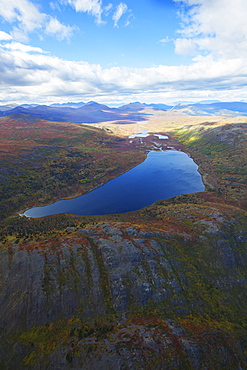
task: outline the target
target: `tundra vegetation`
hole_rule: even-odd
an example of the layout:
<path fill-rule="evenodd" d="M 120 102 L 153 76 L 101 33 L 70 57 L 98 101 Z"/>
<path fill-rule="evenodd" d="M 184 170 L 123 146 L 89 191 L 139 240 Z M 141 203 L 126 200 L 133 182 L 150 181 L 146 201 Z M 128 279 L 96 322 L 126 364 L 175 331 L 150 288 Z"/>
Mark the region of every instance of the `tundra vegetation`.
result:
<path fill-rule="evenodd" d="M 247 228 L 246 217 L 247 157 L 246 122 L 238 120 L 226 123 L 207 121 L 179 124 L 168 124 L 160 118 L 143 127 L 170 136 L 168 141 L 152 136 L 130 142 L 124 134 L 124 125 L 104 125 L 97 127 L 70 123 L 45 121 L 29 115 L 19 114 L 0 118 L 1 194 L 0 294 L 1 310 L 0 369 L 186 369 L 247 369 Z M 198 165 L 206 186 L 205 192 L 185 195 L 161 201 L 138 211 L 125 214 L 98 216 L 55 215 L 38 219 L 26 219 L 17 213 L 35 205 L 43 205 L 61 198 L 76 196 L 108 181 L 144 160 L 146 150 L 155 147 L 171 146 L 191 154 Z M 136 125 L 125 128 L 130 132 Z"/>

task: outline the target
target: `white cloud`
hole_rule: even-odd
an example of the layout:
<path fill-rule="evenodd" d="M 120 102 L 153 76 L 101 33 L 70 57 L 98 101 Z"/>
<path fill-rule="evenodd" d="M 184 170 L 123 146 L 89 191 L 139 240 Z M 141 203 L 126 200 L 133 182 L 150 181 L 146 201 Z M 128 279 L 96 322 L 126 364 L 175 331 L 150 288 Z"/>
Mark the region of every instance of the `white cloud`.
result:
<path fill-rule="evenodd" d="M 7 33 L 3 31 L 0 31 L 0 40 L 11 40 L 12 39 L 11 35 L 10 35 Z"/>
<path fill-rule="evenodd" d="M 109 3 L 104 7 L 102 0 L 59 0 L 61 4 L 66 5 L 70 5 L 77 12 L 89 13 L 94 16 L 97 24 L 101 24 L 106 23 L 102 19 L 103 15 L 107 17 L 113 12 L 114 7 L 112 3 Z M 128 7 L 124 2 L 120 2 L 116 7 L 114 12 L 112 18 L 114 22 L 114 27 L 118 27 L 118 23 L 123 14 L 128 11 Z M 130 24 L 130 20 L 134 15 L 130 14 L 124 26 Z M 52 2 L 51 5 L 54 9 L 54 5 Z"/>
<path fill-rule="evenodd" d="M 102 19 L 101 19 L 103 11 L 102 6 L 102 0 L 59 0 L 64 4 L 68 4 L 76 10 L 76 12 L 86 12 L 93 15 L 96 19 L 96 21 L 98 24 L 102 23 Z"/>
<path fill-rule="evenodd" d="M 120 2 L 122 3 L 119 3 L 116 9 L 115 13 L 114 13 L 112 18 L 114 22 L 114 27 L 118 27 L 118 23 L 120 19 L 125 12 L 127 12 L 128 8 L 128 6 L 124 3 Z"/>
<path fill-rule="evenodd" d="M 31 2 L 27 0 L 0 0 L 0 16 L 5 20 L 10 23 L 17 23 L 22 30 L 26 32 L 31 32 L 36 29 L 40 27 L 44 20 L 45 15 L 39 12 L 38 8 Z"/>
<path fill-rule="evenodd" d="M 173 0 L 189 6 L 189 10 L 182 16 L 183 26 L 180 32 L 181 35 L 184 40 L 190 40 L 191 48 L 188 48 L 188 52 L 193 49 L 192 44 L 194 44 L 194 48 L 201 52 L 213 53 L 215 56 L 227 58 L 240 54 L 246 56 L 247 52 L 247 24 L 246 20 L 247 10 L 247 0 Z M 181 44 L 181 37 L 176 44 L 176 49 L 179 53 Z"/>
<path fill-rule="evenodd" d="M 32 52 L 37 53 L 42 53 L 40 54 L 47 53 L 44 50 L 38 47 L 34 47 L 17 42 L 11 42 L 13 43 L 8 43 L 3 45 L 2 47 L 10 50 L 23 51 L 21 52 L 28 53 Z"/>
<path fill-rule="evenodd" d="M 38 7 L 34 5 L 31 1 L 27 0 L 0 0 L 0 15 L 3 19 L 11 24 L 13 24 L 13 28 L 11 32 L 11 37 L 14 39 L 23 41 L 28 39 L 28 34 L 34 32 L 38 32 L 40 35 L 44 32 L 55 35 L 59 40 L 70 37 L 72 34 L 72 27 L 63 25 L 56 19 L 46 14 L 39 11 Z"/>
<path fill-rule="evenodd" d="M 186 55 L 190 54 L 191 55 L 195 54 L 196 48 L 196 44 L 194 40 L 185 38 L 179 38 L 175 40 L 175 52 L 178 54 L 182 55 Z"/>
<path fill-rule="evenodd" d="M 52 10 L 56 10 L 61 11 L 60 4 L 57 2 L 53 2 L 53 1 L 49 3 L 50 7 Z"/>
<path fill-rule="evenodd" d="M 104 8 L 104 13 L 107 17 L 108 16 L 110 12 L 113 8 L 113 4 L 111 3 L 110 3 L 105 7 Z"/>
<path fill-rule="evenodd" d="M 159 39 L 159 43 L 164 43 L 162 44 L 167 43 L 171 41 L 172 41 L 167 35 L 166 37 L 160 40 Z"/>
<path fill-rule="evenodd" d="M 47 22 L 45 31 L 47 34 L 56 35 L 58 40 L 69 39 L 70 39 L 73 33 L 74 27 L 66 26 L 62 24 L 55 18 L 50 18 L 49 22 Z"/>
<path fill-rule="evenodd" d="M 125 27 L 126 27 L 131 24 L 131 21 L 136 18 L 134 16 L 131 12 L 128 16 L 128 17 L 125 23 Z"/>

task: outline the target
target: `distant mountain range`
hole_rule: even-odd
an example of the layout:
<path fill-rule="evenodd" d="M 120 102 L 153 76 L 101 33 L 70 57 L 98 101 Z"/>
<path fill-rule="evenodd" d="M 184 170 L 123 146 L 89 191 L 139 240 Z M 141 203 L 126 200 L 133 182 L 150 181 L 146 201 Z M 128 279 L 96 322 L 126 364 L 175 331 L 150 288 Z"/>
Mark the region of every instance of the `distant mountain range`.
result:
<path fill-rule="evenodd" d="M 59 105 L 59 104 L 49 106 L 45 105 L 23 105 L 8 109 L 5 107 L 0 107 L 0 116 L 5 116 L 20 113 L 31 115 L 45 120 L 66 122 L 85 123 L 94 123 L 108 121 L 121 121 L 125 124 L 125 121 L 140 121 L 146 119 L 145 115 L 140 113 L 121 110 L 121 108 L 110 108 L 105 105 L 99 104 L 95 102 L 90 102 L 88 103 L 78 103 L 77 105 L 73 103 L 63 104 Z"/>
<path fill-rule="evenodd" d="M 28 114 L 43 119 L 53 121 L 73 122 L 78 123 L 94 123 L 108 121 L 118 121 L 118 123 L 128 123 L 131 121 L 141 121 L 147 119 L 147 114 L 144 110 L 147 108 L 151 108 L 155 110 L 170 111 L 196 116 L 247 116 L 247 103 L 243 102 L 224 102 L 214 101 L 195 103 L 183 103 L 174 105 L 158 104 L 148 104 L 137 102 L 130 103 L 116 108 L 111 108 L 93 101 L 86 103 L 80 102 L 76 103 L 70 102 L 69 103 L 45 105 L 25 104 L 18 106 L 8 105 L 0 106 L 0 116 L 6 116 L 18 113 Z"/>
<path fill-rule="evenodd" d="M 177 105 L 172 108 L 173 111 L 178 111 L 186 113 L 190 115 L 201 116 L 201 115 L 220 116 L 247 116 L 247 103 L 243 102 L 215 102 L 213 103 L 205 103 L 185 104 L 181 104 Z"/>
<path fill-rule="evenodd" d="M 123 106 L 119 107 L 120 110 L 125 111 L 139 111 L 149 107 L 158 110 L 169 110 L 173 108 L 173 105 L 159 104 L 147 104 L 138 102 L 134 102 Z"/>

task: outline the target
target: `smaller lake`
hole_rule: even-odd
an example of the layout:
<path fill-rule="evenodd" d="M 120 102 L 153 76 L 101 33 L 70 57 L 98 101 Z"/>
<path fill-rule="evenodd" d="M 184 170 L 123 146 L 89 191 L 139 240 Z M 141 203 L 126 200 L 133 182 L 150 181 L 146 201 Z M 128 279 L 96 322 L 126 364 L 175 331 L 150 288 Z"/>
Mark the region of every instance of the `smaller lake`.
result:
<path fill-rule="evenodd" d="M 149 152 L 145 161 L 131 170 L 112 180 L 100 187 L 88 193 L 72 199 L 64 200 L 60 200 L 52 204 L 45 206 L 31 208 L 23 214 L 28 217 L 35 218 L 62 213 L 68 213 L 78 215 L 93 215 L 114 214 L 134 211 L 150 205 L 156 201 L 163 199 L 171 198 L 178 195 L 204 191 L 205 188 L 200 175 L 198 171 L 198 167 L 193 160 L 184 152 L 172 150 L 166 151 L 153 151 Z"/>

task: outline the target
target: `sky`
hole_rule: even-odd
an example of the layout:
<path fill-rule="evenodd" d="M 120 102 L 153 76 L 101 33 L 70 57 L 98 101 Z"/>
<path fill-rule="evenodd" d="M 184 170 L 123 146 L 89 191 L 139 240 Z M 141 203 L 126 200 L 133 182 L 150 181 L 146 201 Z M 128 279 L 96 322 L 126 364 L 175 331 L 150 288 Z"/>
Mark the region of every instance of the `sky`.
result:
<path fill-rule="evenodd" d="M 209 100 L 234 101 L 247 101 L 247 0 L 73 0 L 0 0 L 0 105 L 13 104 L 46 104 L 72 102 L 87 102 L 92 100 L 112 106 L 133 102 L 170 104 L 180 102 L 193 102 Z"/>

